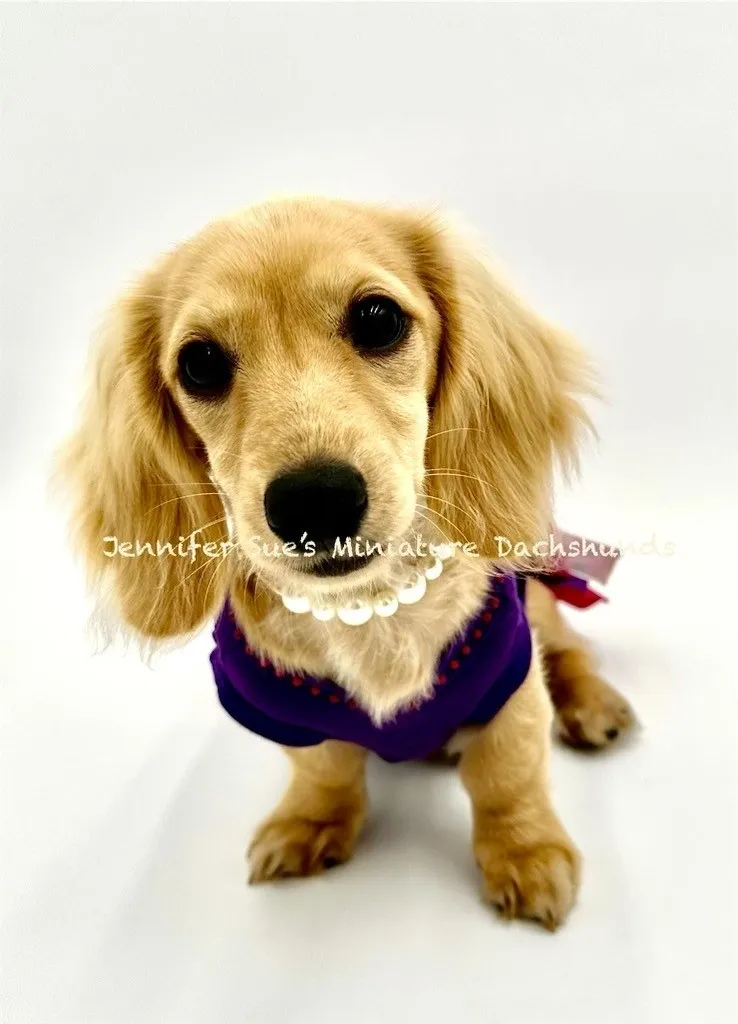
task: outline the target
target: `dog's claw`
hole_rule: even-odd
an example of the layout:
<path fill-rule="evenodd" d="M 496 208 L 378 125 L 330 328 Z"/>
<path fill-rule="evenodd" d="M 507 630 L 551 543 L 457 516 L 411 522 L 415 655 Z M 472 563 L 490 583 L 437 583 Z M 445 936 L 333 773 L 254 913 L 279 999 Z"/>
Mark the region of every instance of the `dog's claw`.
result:
<path fill-rule="evenodd" d="M 636 724 L 637 720 L 631 707 L 616 690 L 597 677 L 597 686 L 590 685 L 578 699 L 573 697 L 557 708 L 557 727 L 561 739 L 570 746 L 586 750 L 600 749 L 614 742 Z"/>
<path fill-rule="evenodd" d="M 562 843 L 537 845 L 530 847 L 499 848 L 493 839 L 481 844 L 476 853 L 482 870 L 486 896 L 504 919 L 528 918 L 539 923 L 548 931 L 554 932 L 566 917 L 575 899 L 579 876 L 579 856 L 574 847 Z"/>
<path fill-rule="evenodd" d="M 256 834 L 248 850 L 248 858 L 250 866 L 249 885 L 286 878 L 308 877 L 336 867 L 348 860 L 352 854 L 358 831 L 358 824 L 349 814 L 344 821 L 318 822 L 296 817 L 267 821 Z"/>

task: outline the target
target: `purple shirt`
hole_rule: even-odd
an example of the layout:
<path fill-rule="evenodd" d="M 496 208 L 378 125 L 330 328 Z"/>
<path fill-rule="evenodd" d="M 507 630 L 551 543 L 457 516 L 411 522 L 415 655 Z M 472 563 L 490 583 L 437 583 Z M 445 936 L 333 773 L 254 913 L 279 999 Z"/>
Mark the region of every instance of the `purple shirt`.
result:
<path fill-rule="evenodd" d="M 388 762 L 420 759 L 439 751 L 460 726 L 488 723 L 526 679 L 531 661 L 531 637 L 523 606 L 521 581 L 509 576 L 493 578 L 482 610 L 440 656 L 431 695 L 415 706 L 400 710 L 392 719 L 378 726 L 335 681 L 280 670 L 252 652 L 227 603 L 213 630 L 216 646 L 210 658 L 221 704 L 234 719 L 253 732 L 285 746 L 311 746 L 328 739 L 349 741 L 373 751 Z"/>

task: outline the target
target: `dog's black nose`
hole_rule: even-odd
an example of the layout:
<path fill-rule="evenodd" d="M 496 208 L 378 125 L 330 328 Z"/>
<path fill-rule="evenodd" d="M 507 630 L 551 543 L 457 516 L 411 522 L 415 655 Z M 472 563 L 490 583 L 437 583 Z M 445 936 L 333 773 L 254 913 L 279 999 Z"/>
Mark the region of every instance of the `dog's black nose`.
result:
<path fill-rule="evenodd" d="M 317 550 L 332 550 L 337 538 L 343 540 L 356 535 L 368 504 L 366 484 L 360 472 L 347 463 L 315 460 L 285 472 L 274 478 L 266 488 L 264 503 L 267 522 L 272 531 L 284 541 L 300 544 L 306 533 L 305 542 L 314 541 Z"/>

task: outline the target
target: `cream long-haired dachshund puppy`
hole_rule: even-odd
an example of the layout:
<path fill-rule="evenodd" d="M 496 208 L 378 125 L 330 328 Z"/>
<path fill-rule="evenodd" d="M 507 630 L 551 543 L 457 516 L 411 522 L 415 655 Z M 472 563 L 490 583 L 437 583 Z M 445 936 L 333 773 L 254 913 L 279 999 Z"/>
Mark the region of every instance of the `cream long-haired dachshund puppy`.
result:
<path fill-rule="evenodd" d="M 632 722 L 627 703 L 599 677 L 584 643 L 565 624 L 548 589 L 530 579 L 524 600 L 540 646 L 531 645 L 515 563 L 500 561 L 497 536 L 531 549 L 549 530 L 551 477 L 556 460 L 571 466 L 580 430 L 588 424 L 579 399 L 591 386 L 586 361 L 571 340 L 526 309 L 472 248 L 435 217 L 338 201 L 306 199 L 268 203 L 216 222 L 157 263 L 116 306 L 94 363 L 94 380 L 80 429 L 66 451 L 62 467 L 76 498 L 74 526 L 96 582 L 106 584 L 121 620 L 149 640 L 186 636 L 220 611 L 213 665 L 223 706 L 243 725 L 284 745 L 295 771 L 276 812 L 260 827 L 249 849 L 251 880 L 310 875 L 350 857 L 366 814 L 364 771 L 367 748 L 391 760 L 455 753 L 473 808 L 473 846 L 488 898 L 508 916 L 534 918 L 555 929 L 576 898 L 579 854 L 550 803 L 547 764 L 554 707 L 561 734 L 575 745 L 603 746 Z M 180 558 L 170 548 L 195 537 L 199 546 Z"/>

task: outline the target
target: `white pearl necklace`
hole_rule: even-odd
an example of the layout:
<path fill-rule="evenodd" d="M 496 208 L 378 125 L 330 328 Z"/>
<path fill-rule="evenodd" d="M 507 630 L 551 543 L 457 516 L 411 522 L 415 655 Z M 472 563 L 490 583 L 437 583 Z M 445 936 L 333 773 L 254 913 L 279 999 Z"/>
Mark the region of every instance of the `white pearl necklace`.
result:
<path fill-rule="evenodd" d="M 411 605 L 420 601 L 426 592 L 428 580 L 435 580 L 442 574 L 445 562 L 453 556 L 454 550 L 451 544 L 442 544 L 433 546 L 434 560 L 431 566 L 420 572 L 405 586 L 393 592 L 386 592 L 373 601 L 357 600 L 346 605 L 337 606 L 313 605 L 307 596 L 280 595 L 285 608 L 296 614 L 306 614 L 310 612 L 318 621 L 327 622 L 337 618 L 346 625 L 357 626 L 365 624 L 375 615 L 384 618 L 394 615 L 401 605 Z"/>

